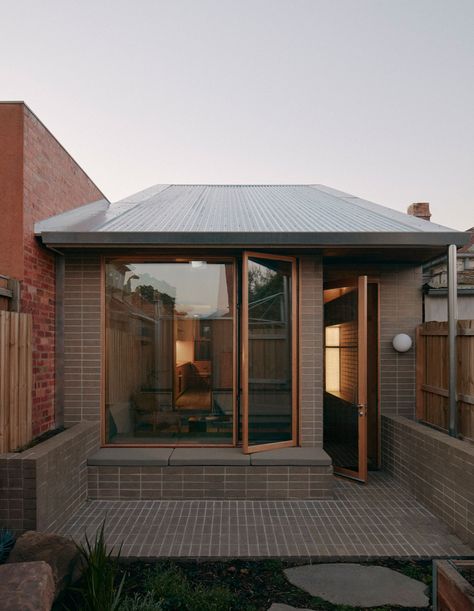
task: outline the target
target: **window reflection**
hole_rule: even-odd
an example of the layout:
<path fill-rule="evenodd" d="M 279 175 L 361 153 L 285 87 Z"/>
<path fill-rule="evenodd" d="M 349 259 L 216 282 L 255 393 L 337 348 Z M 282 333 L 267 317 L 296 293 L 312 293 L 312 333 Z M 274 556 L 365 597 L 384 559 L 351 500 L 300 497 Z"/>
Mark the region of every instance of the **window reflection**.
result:
<path fill-rule="evenodd" d="M 248 265 L 248 372 L 249 377 L 248 390 L 248 420 L 249 444 L 254 445 L 292 440 L 292 335 L 291 288 L 292 263 L 285 261 L 249 258 Z"/>
<path fill-rule="evenodd" d="M 233 444 L 233 264 L 199 261 L 179 263 L 123 263 L 116 261 L 106 264 L 106 427 L 108 443 L 171 444 Z"/>

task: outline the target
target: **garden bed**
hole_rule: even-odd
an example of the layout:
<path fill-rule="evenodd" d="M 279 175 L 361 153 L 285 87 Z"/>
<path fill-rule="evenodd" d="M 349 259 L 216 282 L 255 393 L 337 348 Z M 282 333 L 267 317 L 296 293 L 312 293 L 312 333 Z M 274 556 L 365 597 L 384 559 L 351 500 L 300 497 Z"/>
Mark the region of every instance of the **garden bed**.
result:
<path fill-rule="evenodd" d="M 121 563 L 118 582 L 125 573 L 122 604 L 118 607 L 119 611 L 211 611 L 265 611 L 274 603 L 283 603 L 297 607 L 326 611 L 336 611 L 349 608 L 335 605 L 312 596 L 290 584 L 283 573 L 284 569 L 298 564 L 275 560 L 257 561 L 210 562 L 170 561 Z M 386 560 L 369 563 L 391 568 L 431 586 L 432 570 L 430 561 L 405 561 Z M 54 606 L 55 611 L 66 609 L 77 609 L 77 593 L 70 592 Z M 389 605 L 377 609 L 390 610 Z"/>
<path fill-rule="evenodd" d="M 435 562 L 435 595 L 437 603 L 437 608 L 441 611 L 470 611 L 474 610 L 474 560 L 443 560 Z"/>

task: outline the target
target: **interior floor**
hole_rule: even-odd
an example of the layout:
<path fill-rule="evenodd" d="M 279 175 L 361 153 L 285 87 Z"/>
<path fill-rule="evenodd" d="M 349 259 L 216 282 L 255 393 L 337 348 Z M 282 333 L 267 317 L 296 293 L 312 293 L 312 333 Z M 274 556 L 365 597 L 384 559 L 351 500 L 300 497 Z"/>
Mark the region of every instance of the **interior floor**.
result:
<path fill-rule="evenodd" d="M 211 410 L 211 394 L 210 390 L 204 390 L 200 388 L 188 388 L 180 395 L 175 399 L 175 406 L 180 410 Z"/>

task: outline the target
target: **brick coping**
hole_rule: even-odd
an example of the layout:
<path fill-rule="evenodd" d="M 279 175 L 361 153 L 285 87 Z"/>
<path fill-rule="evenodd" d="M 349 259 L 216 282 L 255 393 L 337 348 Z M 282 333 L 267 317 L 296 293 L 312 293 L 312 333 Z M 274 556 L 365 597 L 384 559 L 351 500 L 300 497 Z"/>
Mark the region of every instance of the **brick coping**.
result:
<path fill-rule="evenodd" d="M 293 447 L 250 454 L 243 454 L 241 448 L 114 448 L 101 448 L 94 454 L 88 458 L 88 466 L 223 466 L 322 466 L 327 467 L 333 465 L 330 457 L 322 448 L 304 447 Z"/>
<path fill-rule="evenodd" d="M 35 460 L 46 456 L 51 452 L 75 440 L 77 436 L 94 430 L 98 428 L 98 423 L 94 421 L 83 421 L 70 427 L 52 437 L 20 452 L 12 452 L 0 454 L 0 458 L 11 460 Z"/>
<path fill-rule="evenodd" d="M 464 452 L 474 457 L 474 444 L 470 441 L 457 438 L 451 436 L 446 432 L 441 431 L 421 422 L 401 416 L 397 416 L 382 414 L 383 417 L 390 421 L 398 423 L 416 432 L 422 433 L 426 437 L 456 449 L 456 450 Z"/>

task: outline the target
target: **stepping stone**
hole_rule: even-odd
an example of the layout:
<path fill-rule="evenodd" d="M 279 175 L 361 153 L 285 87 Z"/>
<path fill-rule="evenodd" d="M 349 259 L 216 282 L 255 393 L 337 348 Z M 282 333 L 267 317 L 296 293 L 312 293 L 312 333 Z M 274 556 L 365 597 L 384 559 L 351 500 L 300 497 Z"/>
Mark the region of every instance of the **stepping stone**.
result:
<path fill-rule="evenodd" d="M 331 563 L 300 566 L 284 570 L 289 581 L 294 585 L 313 595 L 335 604 L 363 607 L 373 607 L 385 605 L 397 605 L 403 607 L 425 607 L 429 605 L 429 600 L 425 593 L 427 586 L 421 582 L 408 577 L 396 571 L 384 567 L 345 563 Z"/>

